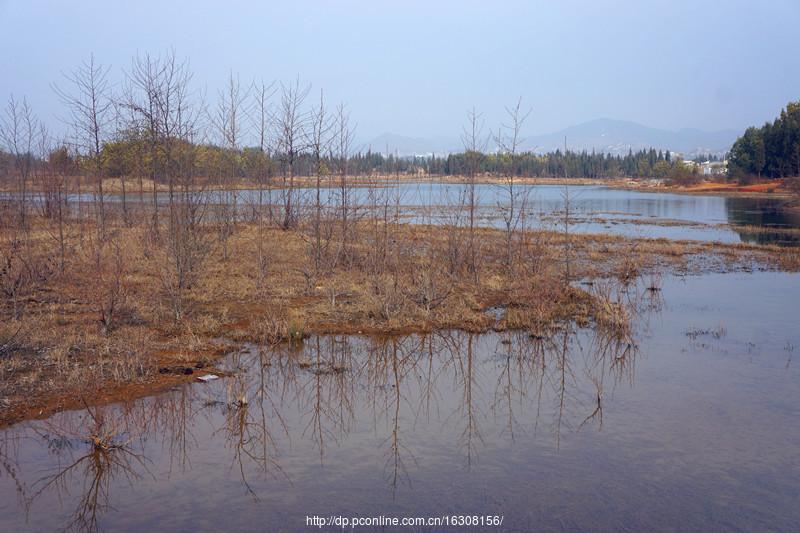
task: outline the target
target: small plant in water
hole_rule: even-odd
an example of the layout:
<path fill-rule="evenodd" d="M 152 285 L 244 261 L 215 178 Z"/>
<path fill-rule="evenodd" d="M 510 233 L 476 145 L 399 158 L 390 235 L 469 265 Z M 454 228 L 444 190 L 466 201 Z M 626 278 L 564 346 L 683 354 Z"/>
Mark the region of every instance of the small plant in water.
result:
<path fill-rule="evenodd" d="M 723 325 L 720 325 L 715 328 L 711 329 L 691 328 L 685 332 L 685 335 L 693 340 L 697 339 L 698 337 L 705 336 L 711 336 L 715 339 L 720 339 L 726 335 L 727 331 Z"/>
<path fill-rule="evenodd" d="M 656 292 L 661 291 L 662 287 L 662 276 L 660 272 L 655 272 L 650 274 L 648 283 L 646 289 L 651 292 Z"/>
<path fill-rule="evenodd" d="M 307 336 L 304 327 L 296 322 L 293 322 L 289 324 L 288 333 L 289 341 L 291 345 L 300 345 Z"/>
<path fill-rule="evenodd" d="M 106 451 L 123 448 L 125 445 L 117 440 L 118 434 L 118 429 L 116 424 L 109 426 L 106 423 L 101 411 L 93 412 L 84 399 L 81 400 L 93 424 L 89 434 L 88 441 L 95 450 Z"/>

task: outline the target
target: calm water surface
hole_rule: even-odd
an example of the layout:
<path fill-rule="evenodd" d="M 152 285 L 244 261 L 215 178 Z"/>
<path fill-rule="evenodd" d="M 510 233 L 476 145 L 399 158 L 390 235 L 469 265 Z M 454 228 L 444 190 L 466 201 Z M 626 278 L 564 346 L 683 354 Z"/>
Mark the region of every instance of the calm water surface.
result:
<path fill-rule="evenodd" d="M 573 221 L 571 231 L 587 233 L 609 233 L 637 237 L 680 239 L 726 242 L 773 243 L 788 246 L 800 246 L 800 213 L 786 208 L 787 201 L 783 199 L 735 198 L 619 190 L 600 186 L 569 186 Z M 451 212 L 441 209 L 461 204 L 464 185 L 435 183 L 404 183 L 397 187 L 382 188 L 372 192 L 364 188 L 353 188 L 350 193 L 352 203 L 363 205 L 388 202 L 399 205 L 406 221 L 426 223 L 452 223 L 456 220 Z M 563 185 L 518 185 L 518 203 L 525 199 L 528 227 L 560 228 L 560 216 L 564 209 Z M 476 185 L 481 225 L 503 227 L 502 206 L 508 202 L 508 194 L 497 185 Z M 210 192 L 211 202 L 230 202 L 235 196 L 239 204 L 245 206 L 258 201 L 258 191 L 243 190 L 234 192 Z M 310 205 L 315 199 L 315 191 L 306 187 L 295 190 L 295 203 Z M 322 189 L 321 200 L 327 205 L 337 205 L 339 192 L 335 189 Z M 284 191 L 275 188 L 263 200 L 279 204 Z M 128 200 L 138 201 L 138 193 L 132 193 Z M 167 194 L 160 194 L 161 202 L 167 202 Z M 119 201 L 121 197 L 111 195 L 110 199 Z M 85 194 L 83 200 L 90 201 L 91 195 Z M 741 226 L 752 226 L 758 229 L 742 229 Z M 0 199 L 12 196 L 0 194 Z"/>
<path fill-rule="evenodd" d="M 617 530 L 790 531 L 800 522 L 800 408 L 799 329 L 800 275 L 756 272 L 666 279 L 660 295 L 634 290 L 621 296 L 638 315 L 635 346 L 584 330 L 562 330 L 543 340 L 521 332 L 478 335 L 454 332 L 378 340 L 356 337 L 313 337 L 297 348 L 260 349 L 254 345 L 224 361 L 235 376 L 206 384 L 196 383 L 147 399 L 93 410 L 62 413 L 45 420 L 19 424 L 0 433 L 0 531 L 25 531 L 104 528 L 113 531 L 156 530 L 238 530 L 307 531 L 306 516 L 440 516 L 444 514 L 503 514 L 503 530 Z M 125 449 L 95 454 L 83 439 L 95 425 L 97 417 Z"/>
<path fill-rule="evenodd" d="M 727 242 L 775 243 L 786 245 L 800 245 L 800 237 L 790 230 L 800 228 L 800 215 L 785 208 L 786 199 L 733 198 L 644 192 L 612 189 L 605 186 L 569 186 L 574 231 L 589 233 L 610 233 L 638 237 L 680 239 Z M 532 226 L 548 225 L 560 227 L 560 217 L 564 210 L 564 187 L 555 185 L 520 186 L 528 206 Z M 410 205 L 457 205 L 463 185 L 426 183 L 405 185 L 401 189 L 401 201 Z M 477 189 L 477 196 L 489 223 L 496 226 L 502 226 L 502 218 L 496 215 L 497 208 L 507 202 L 508 194 L 496 186 L 480 185 Z M 745 231 L 730 226 L 756 226 L 763 231 Z"/>
<path fill-rule="evenodd" d="M 726 242 L 773 243 L 791 246 L 800 245 L 800 234 L 791 230 L 800 229 L 800 214 L 786 208 L 786 199 L 724 197 L 645 192 L 613 189 L 603 186 L 584 185 L 569 187 L 572 211 L 574 218 L 572 230 L 587 233 L 610 233 L 638 237 L 680 239 Z M 373 192 L 363 188 L 351 190 L 351 202 L 363 204 L 388 202 L 398 204 L 411 222 L 438 223 L 454 223 L 453 214 L 442 214 L 442 208 L 463 204 L 464 186 L 458 183 L 421 183 L 407 183 Z M 564 187 L 559 185 L 517 185 L 517 204 L 525 202 L 528 216 L 527 223 L 532 227 L 559 227 L 564 207 Z M 508 193 L 497 185 L 480 184 L 475 186 L 481 224 L 502 227 L 502 207 L 508 203 Z M 321 196 L 323 203 L 337 204 L 339 192 L 335 189 L 325 189 Z M 257 200 L 257 191 L 238 191 L 238 200 L 244 204 Z M 298 195 L 309 203 L 315 200 L 315 190 L 299 189 Z M 283 191 L 272 190 L 272 199 L 279 200 Z M 755 226 L 759 231 L 741 229 L 737 226 Z"/>

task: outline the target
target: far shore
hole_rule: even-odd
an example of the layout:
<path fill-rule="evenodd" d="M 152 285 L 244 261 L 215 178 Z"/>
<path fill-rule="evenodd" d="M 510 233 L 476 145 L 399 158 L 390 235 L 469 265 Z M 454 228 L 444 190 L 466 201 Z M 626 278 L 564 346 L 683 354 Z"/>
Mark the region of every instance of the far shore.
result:
<path fill-rule="evenodd" d="M 784 180 L 774 180 L 746 185 L 722 181 L 705 180 L 693 185 L 670 185 L 660 180 L 644 178 L 614 178 L 526 177 L 518 176 L 513 179 L 517 185 L 588 185 L 603 186 L 615 189 L 645 192 L 696 195 L 762 198 L 779 198 L 790 199 L 796 196 L 784 186 Z M 394 175 L 348 176 L 348 187 L 384 187 L 399 183 L 440 183 L 463 184 L 469 181 L 468 176 L 458 175 L 398 174 Z M 134 178 L 108 178 L 103 180 L 103 193 L 108 194 L 120 194 L 124 192 L 132 197 L 153 195 L 153 180 Z M 198 190 L 254 190 L 259 188 L 259 182 L 245 178 L 225 180 L 225 184 L 221 185 L 218 180 L 200 177 L 195 179 L 194 188 Z M 87 177 L 73 177 L 69 178 L 70 184 L 68 188 L 70 192 L 94 193 L 96 189 Z M 501 185 L 507 182 L 507 177 L 484 174 L 475 177 L 475 183 L 485 185 Z M 317 178 L 313 176 L 294 176 L 292 186 L 306 188 L 317 186 Z M 326 176 L 319 181 L 322 188 L 335 188 L 340 186 L 341 176 Z M 283 176 L 276 176 L 263 188 L 267 190 L 284 188 Z M 0 182 L 0 193 L 13 193 L 18 191 L 16 184 Z M 36 183 L 28 184 L 28 192 L 40 194 L 44 190 Z M 158 183 L 155 188 L 157 192 L 169 192 L 168 183 Z"/>

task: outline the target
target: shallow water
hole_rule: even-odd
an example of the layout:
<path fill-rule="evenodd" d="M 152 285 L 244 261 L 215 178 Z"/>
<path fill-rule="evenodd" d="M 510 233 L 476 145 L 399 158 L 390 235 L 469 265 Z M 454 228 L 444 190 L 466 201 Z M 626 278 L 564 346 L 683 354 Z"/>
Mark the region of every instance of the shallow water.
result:
<path fill-rule="evenodd" d="M 701 196 L 621 190 L 600 186 L 569 186 L 572 216 L 574 220 L 572 230 L 585 233 L 609 233 L 637 237 L 699 240 L 731 243 L 742 242 L 800 245 L 800 237 L 789 230 L 800 228 L 800 216 L 785 209 L 785 199 L 733 198 L 717 196 Z M 542 221 L 560 229 L 564 206 L 564 187 L 557 185 L 523 186 L 534 226 Z M 458 199 L 458 185 L 423 184 L 421 190 L 404 193 L 415 201 L 427 199 L 428 203 L 435 202 L 435 198 Z M 495 186 L 481 185 L 477 193 L 483 208 L 494 208 L 504 203 L 507 193 Z M 766 230 L 745 232 L 734 226 L 746 226 L 770 229 Z M 502 227 L 502 219 L 495 219 L 494 225 Z"/>
<path fill-rule="evenodd" d="M 786 200 L 782 199 L 688 195 L 621 190 L 591 185 L 569 186 L 573 221 L 571 231 L 586 233 L 609 233 L 635 237 L 681 239 L 735 243 L 741 242 L 800 246 L 800 214 L 785 208 Z M 464 188 L 463 184 L 423 183 L 404 183 L 399 186 L 378 189 L 354 188 L 349 192 L 351 203 L 363 205 L 389 203 L 398 205 L 406 221 L 422 223 L 452 223 L 456 220 L 451 212 L 442 209 L 460 204 Z M 528 226 L 561 229 L 561 215 L 564 209 L 564 187 L 557 185 L 518 185 L 518 203 L 525 199 Z M 497 185 L 475 185 L 481 225 L 503 227 L 501 206 L 508 203 L 508 194 Z M 258 202 L 258 191 L 242 190 L 234 192 L 209 192 L 211 202 L 230 202 L 235 198 L 240 207 Z M 295 203 L 310 205 L 315 199 L 315 189 L 297 188 Z M 337 205 L 339 193 L 337 189 L 321 189 L 321 201 L 327 205 Z M 280 204 L 283 190 L 274 189 L 264 196 L 263 201 Z M 138 194 L 131 194 L 128 201 L 138 199 Z M 167 202 L 167 194 L 160 194 L 161 201 Z M 120 196 L 110 195 L 109 199 L 120 201 Z M 85 194 L 82 200 L 91 201 L 91 195 Z M 742 229 L 738 226 L 751 226 L 758 229 Z M 0 194 L 0 199 L 11 196 Z"/>
<path fill-rule="evenodd" d="M 800 338 L 796 325 L 800 287 L 798 274 L 758 273 L 666 278 L 661 293 L 633 290 L 621 296 L 638 316 L 634 347 L 585 330 L 562 330 L 543 340 L 520 332 L 477 335 L 455 332 L 398 338 L 314 337 L 294 349 L 261 350 L 252 346 L 224 361 L 236 376 L 204 384 L 192 384 L 147 399 L 85 412 L 70 412 L 8 428 L 0 434 L 0 531 L 106 528 L 112 530 L 306 530 L 306 515 L 380 516 L 503 515 L 503 526 L 486 530 L 793 530 L 800 519 L 800 423 L 800 370 L 795 359 Z M 124 449 L 94 454 L 83 439 L 95 424 L 92 417 L 104 420 Z M 245 408 L 232 404 L 246 397 Z"/>
<path fill-rule="evenodd" d="M 683 239 L 732 243 L 741 242 L 800 245 L 800 235 L 790 230 L 800 228 L 800 215 L 784 208 L 787 200 L 775 199 L 690 195 L 623 190 L 591 185 L 569 186 L 573 222 L 572 231 L 587 233 L 610 233 L 637 237 Z M 372 192 L 363 188 L 351 190 L 351 201 L 362 204 L 382 203 L 397 204 L 412 222 L 454 223 L 453 214 L 442 214 L 441 208 L 463 204 L 464 185 L 459 184 L 426 182 L 422 183 L 407 183 Z M 517 204 L 525 202 L 529 226 L 534 227 L 560 227 L 560 219 L 564 209 L 564 187 L 559 185 L 517 185 Z M 481 224 L 503 227 L 502 207 L 508 203 L 508 192 L 496 185 L 478 184 L 475 189 Z M 326 189 L 321 194 L 321 202 L 336 205 L 339 192 L 335 189 Z M 244 204 L 257 200 L 257 191 L 238 191 L 238 201 Z M 311 189 L 299 189 L 297 195 L 310 203 L 316 192 Z M 759 231 L 744 231 L 733 226 L 752 226 L 763 229 Z M 283 194 L 281 190 L 273 190 L 270 194 L 277 200 Z"/>

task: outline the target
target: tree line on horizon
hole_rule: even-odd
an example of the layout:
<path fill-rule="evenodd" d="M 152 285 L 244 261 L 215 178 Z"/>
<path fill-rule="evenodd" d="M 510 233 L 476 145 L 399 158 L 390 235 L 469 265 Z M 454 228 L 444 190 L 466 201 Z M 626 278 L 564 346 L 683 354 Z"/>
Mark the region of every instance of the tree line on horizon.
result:
<path fill-rule="evenodd" d="M 541 177 L 612 178 L 617 177 L 640 178 L 668 178 L 680 168 L 691 174 L 690 170 L 669 151 L 651 149 L 621 155 L 583 151 L 557 151 L 546 153 L 522 152 L 516 155 L 512 171 L 519 177 Z M 498 175 L 510 165 L 510 158 L 503 153 L 461 152 L 439 155 L 400 156 L 368 150 L 349 155 L 347 165 L 351 176 L 360 176 L 401 174 L 405 175 L 462 176 L 466 173 L 469 159 L 476 156 L 481 174 Z M 233 178 L 253 180 L 266 165 L 270 173 L 278 175 L 284 154 L 262 152 L 258 147 L 245 147 L 235 150 L 212 144 L 202 144 L 190 147 L 197 159 L 197 171 L 199 176 L 214 176 L 223 165 Z M 100 156 L 104 178 L 137 177 L 151 165 L 144 140 L 111 140 L 103 143 Z M 32 166 L 54 164 L 65 167 L 68 174 L 75 175 L 86 172 L 86 167 L 93 164 L 90 157 L 73 150 L 65 142 L 45 154 L 27 153 Z M 299 153 L 294 163 L 296 176 L 313 176 L 316 161 L 311 153 Z M 10 178 L 15 170 L 15 156 L 0 148 L 0 177 Z M 329 169 L 336 165 L 331 156 L 323 156 L 322 160 Z M 717 156 L 709 155 L 704 157 L 696 158 L 695 162 L 718 160 Z M 176 141 L 177 150 L 189 150 L 183 142 Z M 163 176 L 157 176 L 155 181 L 167 183 Z"/>

